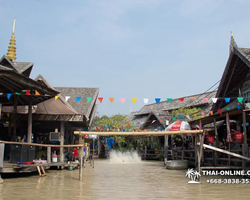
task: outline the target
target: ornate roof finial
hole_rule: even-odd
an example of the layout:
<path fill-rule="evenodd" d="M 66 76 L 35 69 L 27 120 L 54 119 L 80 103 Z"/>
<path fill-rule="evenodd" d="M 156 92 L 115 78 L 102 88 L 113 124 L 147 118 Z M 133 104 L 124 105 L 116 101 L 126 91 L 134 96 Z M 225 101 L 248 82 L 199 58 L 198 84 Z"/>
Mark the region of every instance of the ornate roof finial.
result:
<path fill-rule="evenodd" d="M 230 41 L 231 44 L 230 45 L 232 53 L 234 50 L 234 40 L 232 30 L 231 32 L 231 43 Z"/>
<path fill-rule="evenodd" d="M 9 42 L 10 46 L 8 47 L 7 56 L 11 61 L 15 61 L 16 59 L 16 49 L 15 44 L 16 46 L 15 35 L 15 27 L 16 19 L 14 19 L 13 28 L 12 37 L 11 35 L 10 44 Z"/>

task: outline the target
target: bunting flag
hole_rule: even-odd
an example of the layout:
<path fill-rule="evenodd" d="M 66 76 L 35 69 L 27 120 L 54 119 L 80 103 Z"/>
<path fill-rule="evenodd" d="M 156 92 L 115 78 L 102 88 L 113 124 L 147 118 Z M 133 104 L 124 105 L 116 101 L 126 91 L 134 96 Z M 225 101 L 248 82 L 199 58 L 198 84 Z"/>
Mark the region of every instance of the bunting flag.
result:
<path fill-rule="evenodd" d="M 216 103 L 218 98 L 212 98 L 213 103 Z"/>
<path fill-rule="evenodd" d="M 208 102 L 208 98 L 203 98 L 204 103 L 207 103 Z"/>
<path fill-rule="evenodd" d="M 15 92 L 16 95 L 21 95 L 21 93 Z"/>
<path fill-rule="evenodd" d="M 26 90 L 26 95 L 31 95 L 30 91 L 28 90 Z"/>
<path fill-rule="evenodd" d="M 153 119 L 152 124 L 157 121 L 155 119 L 154 121 Z"/>
<path fill-rule="evenodd" d="M 103 100 L 103 98 L 102 97 L 98 97 L 98 100 L 101 104 Z"/>
<path fill-rule="evenodd" d="M 179 101 L 183 102 L 184 100 L 184 98 L 179 98 Z"/>
<path fill-rule="evenodd" d="M 40 94 L 36 89 L 35 91 L 35 95 L 40 95 Z"/>
<path fill-rule="evenodd" d="M 201 116 L 205 116 L 205 113 L 204 112 L 200 113 L 203 115 Z"/>
<path fill-rule="evenodd" d="M 171 119 L 176 120 L 176 118 L 174 117 Z"/>
<path fill-rule="evenodd" d="M 80 102 L 81 98 L 82 97 L 76 97 L 76 101 L 79 102 Z"/>
<path fill-rule="evenodd" d="M 143 100 L 145 105 L 146 104 L 147 104 L 149 100 L 148 98 L 144 98 Z"/>
<path fill-rule="evenodd" d="M 158 103 L 160 102 L 161 98 L 155 98 L 155 102 Z"/>
<path fill-rule="evenodd" d="M 241 110 L 239 109 L 241 109 L 241 105 L 237 105 L 237 107 L 236 105 L 237 109 Z"/>
<path fill-rule="evenodd" d="M 179 117 L 182 119 L 184 119 L 184 117 L 182 116 Z"/>
<path fill-rule="evenodd" d="M 206 138 L 209 143 L 213 144 L 214 142 L 214 137 L 208 134 L 207 134 Z"/>
<path fill-rule="evenodd" d="M 167 102 L 172 102 L 172 98 L 167 98 Z"/>
<path fill-rule="evenodd" d="M 66 96 L 65 99 L 66 102 L 69 100 L 70 96 Z"/>
<path fill-rule="evenodd" d="M 186 118 L 190 120 L 191 120 L 190 116 L 188 115 L 186 115 Z"/>
<path fill-rule="evenodd" d="M 7 94 L 7 99 L 9 100 L 12 94 L 10 93 Z"/>
<path fill-rule="evenodd" d="M 191 98 L 191 100 L 196 100 L 196 98 Z"/>
<path fill-rule="evenodd" d="M 111 103 L 114 102 L 114 98 L 109 98 L 109 99 Z"/>
<path fill-rule="evenodd" d="M 137 98 L 132 98 L 132 102 L 135 104 L 137 102 Z"/>
<path fill-rule="evenodd" d="M 243 99 L 243 97 L 238 97 L 237 99 L 239 103 L 242 103 Z"/>
<path fill-rule="evenodd" d="M 87 101 L 87 103 L 91 103 L 90 102 L 92 99 L 92 97 L 86 97 Z"/>
<path fill-rule="evenodd" d="M 230 98 L 225 98 L 225 102 L 228 103 L 230 102 Z"/>
<path fill-rule="evenodd" d="M 55 100 L 57 100 L 59 96 L 55 96 Z"/>
<path fill-rule="evenodd" d="M 213 115 L 213 111 L 209 111 L 211 115 Z"/>
<path fill-rule="evenodd" d="M 125 98 L 120 98 L 121 103 L 124 103 L 125 102 Z"/>
<path fill-rule="evenodd" d="M 218 111 L 220 114 L 221 116 L 222 114 L 222 109 L 218 109 Z"/>
<path fill-rule="evenodd" d="M 197 117 L 197 114 L 194 114 L 194 117 Z"/>
<path fill-rule="evenodd" d="M 229 111 L 230 109 L 230 107 L 225 108 Z"/>

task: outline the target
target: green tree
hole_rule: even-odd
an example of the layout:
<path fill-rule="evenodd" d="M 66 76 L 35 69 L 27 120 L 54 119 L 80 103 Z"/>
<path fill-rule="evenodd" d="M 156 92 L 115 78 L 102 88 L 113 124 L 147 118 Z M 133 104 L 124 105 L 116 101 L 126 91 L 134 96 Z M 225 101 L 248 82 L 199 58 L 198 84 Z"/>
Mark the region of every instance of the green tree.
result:
<path fill-rule="evenodd" d="M 181 107 L 181 108 L 174 110 L 171 112 L 172 120 L 173 118 L 180 119 L 180 116 L 182 116 L 184 121 L 189 121 L 189 118 L 188 120 L 187 115 L 190 116 L 191 119 L 199 119 L 203 117 L 201 114 L 202 110 L 202 109 L 194 107 L 193 108 L 187 107 Z M 196 116 L 193 115 L 196 114 Z"/>

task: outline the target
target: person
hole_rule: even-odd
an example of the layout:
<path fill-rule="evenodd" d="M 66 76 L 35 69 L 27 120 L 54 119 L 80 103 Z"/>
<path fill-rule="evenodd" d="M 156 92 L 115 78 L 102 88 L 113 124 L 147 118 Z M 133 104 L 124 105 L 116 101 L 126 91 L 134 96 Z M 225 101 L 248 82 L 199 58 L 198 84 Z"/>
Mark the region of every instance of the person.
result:
<path fill-rule="evenodd" d="M 72 160 L 74 161 L 79 160 L 79 156 L 78 149 L 79 147 L 75 148 L 74 147 L 72 154 Z"/>

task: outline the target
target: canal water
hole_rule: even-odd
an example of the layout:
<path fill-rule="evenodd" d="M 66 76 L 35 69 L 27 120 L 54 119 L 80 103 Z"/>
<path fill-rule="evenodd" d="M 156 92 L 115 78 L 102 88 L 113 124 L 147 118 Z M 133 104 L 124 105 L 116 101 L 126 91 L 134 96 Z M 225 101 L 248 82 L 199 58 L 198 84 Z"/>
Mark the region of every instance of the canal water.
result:
<path fill-rule="evenodd" d="M 133 163 L 129 162 L 111 162 L 108 160 L 95 161 L 94 169 L 88 164 L 84 167 L 83 181 L 78 180 L 79 175 L 78 170 L 71 171 L 65 170 L 58 171 L 54 170 L 49 170 L 47 177 L 40 178 L 36 175 L 27 177 L 11 178 L 5 178 L 3 184 L 0 184 L 0 200 L 46 200 L 50 199 L 55 200 L 68 200 L 91 199 L 96 200 L 101 199 L 114 200 L 131 199 L 135 200 L 139 199 L 146 200 L 144 199 L 186 200 L 184 199 L 193 200 L 218 200 L 239 199 L 241 200 L 250 199 L 249 189 L 250 184 L 211 184 L 206 182 L 208 178 L 203 176 L 201 180 L 202 184 L 188 184 L 189 179 L 185 178 L 186 171 L 166 170 L 163 166 L 162 162 L 145 161 Z"/>

